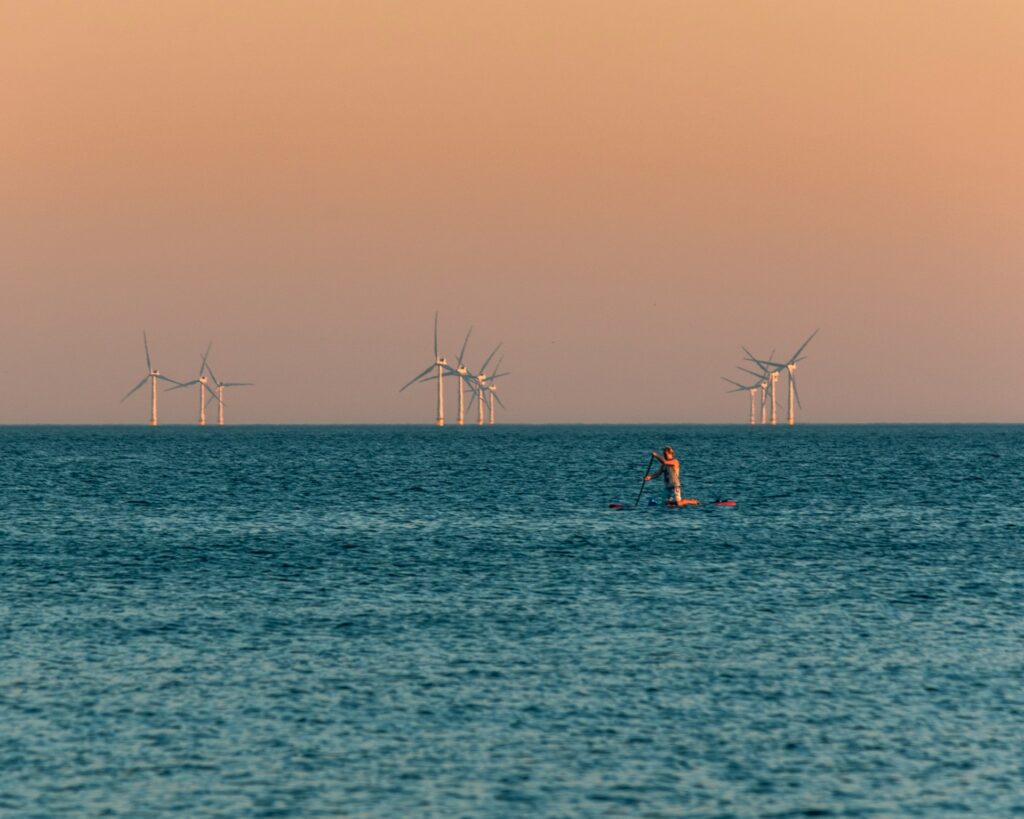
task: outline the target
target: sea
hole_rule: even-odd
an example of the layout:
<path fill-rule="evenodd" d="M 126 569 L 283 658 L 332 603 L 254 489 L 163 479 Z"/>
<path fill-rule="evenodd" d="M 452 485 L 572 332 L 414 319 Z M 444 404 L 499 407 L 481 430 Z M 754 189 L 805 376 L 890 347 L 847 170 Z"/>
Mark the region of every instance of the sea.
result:
<path fill-rule="evenodd" d="M 996 817 L 1024 815 L 1024 426 L 522 426 L 436 428 L 424 426 L 0 427 L 0 817 Z M 703 503 L 680 511 L 662 508 L 663 486 L 642 481 L 652 449 L 672 444 L 682 462 L 683 493 Z"/>

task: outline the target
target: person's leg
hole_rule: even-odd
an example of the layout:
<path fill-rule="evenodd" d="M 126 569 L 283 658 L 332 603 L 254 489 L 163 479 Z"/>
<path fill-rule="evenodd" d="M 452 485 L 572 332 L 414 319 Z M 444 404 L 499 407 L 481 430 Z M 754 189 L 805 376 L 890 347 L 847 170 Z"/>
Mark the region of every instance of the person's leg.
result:
<path fill-rule="evenodd" d="M 676 504 L 678 505 L 682 503 L 681 486 L 673 486 L 672 489 L 672 493 Z"/>

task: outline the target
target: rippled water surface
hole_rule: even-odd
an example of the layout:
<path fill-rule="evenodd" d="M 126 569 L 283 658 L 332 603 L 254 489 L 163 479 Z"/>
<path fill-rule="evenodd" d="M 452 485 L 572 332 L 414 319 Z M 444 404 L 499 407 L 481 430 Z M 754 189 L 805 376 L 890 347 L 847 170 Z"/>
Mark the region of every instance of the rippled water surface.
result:
<path fill-rule="evenodd" d="M 0 434 L 0 815 L 28 816 L 1005 816 L 1024 813 L 1024 427 L 501 427 L 489 428 L 6 428 Z M 607 510 L 609 501 L 634 502 L 650 447 L 669 443 L 682 453 L 685 495 L 735 497 L 738 508 Z"/>

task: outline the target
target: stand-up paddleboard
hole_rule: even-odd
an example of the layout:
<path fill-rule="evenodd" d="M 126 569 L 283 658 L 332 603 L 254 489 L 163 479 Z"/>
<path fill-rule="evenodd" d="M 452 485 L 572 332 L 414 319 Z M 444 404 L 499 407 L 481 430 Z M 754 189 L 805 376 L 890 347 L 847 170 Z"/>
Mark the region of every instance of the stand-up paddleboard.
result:
<path fill-rule="evenodd" d="M 662 503 L 652 500 L 649 502 L 646 508 L 670 509 L 681 509 L 700 505 L 702 501 L 692 498 L 683 498 L 680 504 L 673 503 Z M 737 501 L 730 499 L 719 499 L 709 503 L 708 505 L 723 508 L 733 508 L 737 506 Z M 628 508 L 633 508 L 620 503 L 609 503 L 608 508 L 612 510 L 624 510 Z"/>

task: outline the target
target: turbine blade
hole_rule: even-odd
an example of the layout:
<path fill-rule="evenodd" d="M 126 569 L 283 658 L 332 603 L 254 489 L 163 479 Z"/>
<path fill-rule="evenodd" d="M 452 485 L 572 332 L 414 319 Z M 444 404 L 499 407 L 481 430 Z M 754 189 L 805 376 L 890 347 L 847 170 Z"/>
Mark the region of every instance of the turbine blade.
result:
<path fill-rule="evenodd" d="M 760 372 L 755 372 L 740 366 L 736 367 L 743 372 L 747 373 L 756 377 L 759 378 L 763 377 L 768 371 Z"/>
<path fill-rule="evenodd" d="M 252 382 L 224 382 L 217 385 L 220 386 L 229 387 L 246 386 L 252 386 L 255 384 Z"/>
<path fill-rule="evenodd" d="M 122 398 L 120 402 L 123 402 L 132 394 L 144 385 L 149 378 L 148 374 Z"/>
<path fill-rule="evenodd" d="M 474 327 L 471 326 L 467 332 L 466 336 L 458 357 L 457 362 L 457 366 L 462 366 L 464 354 L 471 334 Z"/>
<path fill-rule="evenodd" d="M 506 408 L 500 397 L 498 396 L 497 392 L 492 390 L 492 394 L 494 398 L 503 409 L 507 409 Z"/>
<path fill-rule="evenodd" d="M 203 388 L 210 394 L 211 398 L 207 400 L 207 406 L 211 400 L 215 400 L 220 401 L 219 397 L 215 391 L 207 384 L 203 384 Z"/>
<path fill-rule="evenodd" d="M 746 347 L 741 345 L 741 349 L 746 353 L 747 359 L 755 363 L 759 366 L 762 366 L 762 361 L 753 355 Z"/>
<path fill-rule="evenodd" d="M 805 348 L 818 332 L 820 328 L 819 328 L 814 331 L 796 351 L 791 358 L 789 363 L 793 363 L 800 355 Z"/>
<path fill-rule="evenodd" d="M 434 355 L 435 361 L 438 357 L 438 351 L 439 347 L 438 342 L 438 313 L 439 312 L 435 311 L 434 332 Z"/>
<path fill-rule="evenodd" d="M 191 386 L 200 382 L 197 380 L 192 380 L 192 381 L 181 383 L 174 382 L 176 386 L 169 387 L 164 391 L 171 391 L 179 389 L 185 387 Z M 160 378 L 164 380 L 171 380 L 169 379 L 165 379 L 161 376 Z"/>
<path fill-rule="evenodd" d="M 738 388 L 743 389 L 749 389 L 741 384 L 729 378 L 722 376 L 721 379 L 724 380 Z M 730 390 L 729 392 L 738 391 L 736 390 Z"/>
<path fill-rule="evenodd" d="M 147 366 L 147 370 L 152 373 L 152 369 L 150 353 L 148 347 L 148 341 L 145 330 L 144 333 L 144 344 Z"/>
<path fill-rule="evenodd" d="M 511 374 L 511 372 L 501 372 L 487 378 L 488 382 L 492 382 L 500 378 Z"/>
<path fill-rule="evenodd" d="M 432 364 L 422 372 L 405 384 L 399 391 L 400 392 L 405 390 L 409 386 L 423 378 L 427 375 L 430 374 L 436 365 Z"/>
<path fill-rule="evenodd" d="M 212 346 L 212 341 L 211 341 L 202 356 L 202 362 L 201 367 L 199 372 L 199 376 L 202 376 L 207 367 L 207 361 L 208 355 Z"/>
<path fill-rule="evenodd" d="M 478 397 L 478 391 L 475 389 L 473 389 L 468 403 L 466 407 L 467 412 L 472 408 L 474 403 Z"/>
<path fill-rule="evenodd" d="M 160 374 L 155 376 L 155 378 L 180 386 L 187 386 L 179 382 L 164 375 Z M 193 384 L 197 382 L 196 381 L 189 382 Z"/>
<path fill-rule="evenodd" d="M 487 358 L 483 364 L 480 368 L 480 372 L 482 373 L 486 371 L 487 366 L 501 347 L 503 343 L 499 343 L 497 346 Z"/>
<path fill-rule="evenodd" d="M 220 385 L 221 382 L 217 379 L 207 359 L 205 362 L 206 370 L 215 384 Z"/>

